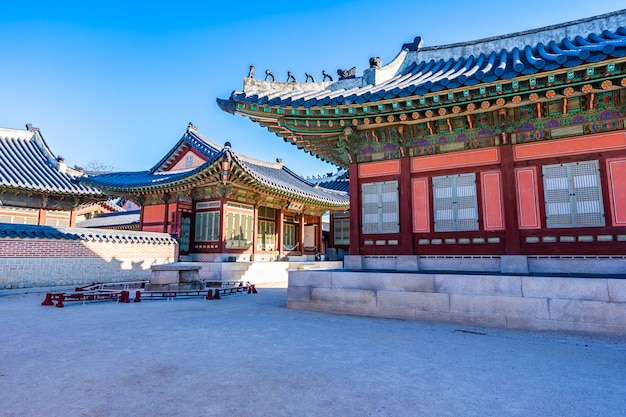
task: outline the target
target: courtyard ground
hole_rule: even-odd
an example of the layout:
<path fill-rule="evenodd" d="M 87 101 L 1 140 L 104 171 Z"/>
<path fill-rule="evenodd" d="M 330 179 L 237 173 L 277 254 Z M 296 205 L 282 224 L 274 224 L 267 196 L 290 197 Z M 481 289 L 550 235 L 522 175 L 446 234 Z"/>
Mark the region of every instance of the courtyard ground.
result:
<path fill-rule="evenodd" d="M 626 408 L 626 340 L 596 339 L 582 336 L 515 332 L 465 326 L 337 315 L 286 309 L 286 288 L 259 287 L 259 294 L 234 296 L 215 301 L 196 299 L 122 304 L 109 302 L 84 305 L 68 303 L 64 309 L 40 306 L 44 293 L 4 293 L 0 298 L 0 416 L 341 416 L 624 416 Z"/>

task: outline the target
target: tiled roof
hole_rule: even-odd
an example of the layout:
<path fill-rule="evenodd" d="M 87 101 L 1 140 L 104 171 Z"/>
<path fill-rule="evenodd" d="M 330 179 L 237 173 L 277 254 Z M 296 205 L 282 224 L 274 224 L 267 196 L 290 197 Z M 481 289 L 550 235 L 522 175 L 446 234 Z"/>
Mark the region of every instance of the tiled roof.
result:
<path fill-rule="evenodd" d="M 129 243 L 170 244 L 176 242 L 170 235 L 163 233 L 141 232 L 100 229 L 90 229 L 59 227 L 28 225 L 0 223 L 0 238 L 7 238 L 26 239 L 30 238 L 39 239 L 71 240 L 80 241 L 97 241 Z"/>
<path fill-rule="evenodd" d="M 308 199 L 335 206 L 348 206 L 349 198 L 346 193 L 327 189 L 310 183 L 283 166 L 282 162 L 267 162 L 255 159 L 232 151 L 229 143 L 223 148 L 215 151 L 205 163 L 198 167 L 189 170 L 163 171 L 156 169 L 163 165 L 163 160 L 150 171 L 109 173 L 87 178 L 82 181 L 104 190 L 109 190 L 113 192 L 127 192 L 155 190 L 161 190 L 178 187 L 182 184 L 192 186 L 211 177 L 214 173 L 219 171 L 222 158 L 228 158 L 260 186 L 264 186 L 280 194 L 287 194 L 304 199 Z M 186 134 L 182 139 L 188 143 L 189 138 Z M 173 148 L 180 148 L 181 141 Z"/>
<path fill-rule="evenodd" d="M 152 173 L 149 171 L 125 172 L 117 172 L 102 174 L 81 179 L 81 183 L 90 184 L 104 190 L 131 191 L 140 188 L 149 188 L 166 187 L 201 170 L 204 165 L 191 171 L 177 171 L 157 173 Z"/>
<path fill-rule="evenodd" d="M 80 240 L 80 237 L 74 233 L 67 233 L 55 227 L 47 226 L 41 226 L 5 223 L 0 223 L 0 238 L 28 238 L 51 239 Z"/>
<path fill-rule="evenodd" d="M 161 160 L 153 167 L 148 171 L 151 173 L 161 171 L 167 167 L 168 163 L 176 159 L 183 150 L 189 147 L 194 149 L 204 156 L 207 160 L 212 158 L 215 154 L 219 152 L 220 148 L 217 144 L 199 134 L 195 125 L 189 123 L 187 130 L 181 138 Z"/>
<path fill-rule="evenodd" d="M 135 210 L 131 211 L 123 211 L 111 213 L 105 213 L 101 214 L 96 217 L 77 223 L 75 227 L 82 228 L 104 228 L 127 227 L 139 224 L 140 218 L 140 210 Z"/>
<path fill-rule="evenodd" d="M 349 182 L 348 171 L 344 169 L 339 169 L 336 173 L 323 176 L 315 178 L 307 178 L 307 181 L 311 182 L 327 189 L 349 193 Z"/>
<path fill-rule="evenodd" d="M 287 168 L 281 163 L 268 163 L 252 159 L 232 152 L 233 157 L 238 163 L 248 174 L 259 182 L 272 188 L 284 191 L 305 198 L 309 198 L 326 202 L 340 204 L 342 203 L 349 204 L 349 198 L 346 192 L 329 189 L 318 184 L 314 184 L 297 175 Z"/>
<path fill-rule="evenodd" d="M 244 91 L 234 91 L 228 100 L 217 99 L 222 110 L 232 113 L 236 111 L 236 103 L 286 107 L 304 107 L 339 106 L 394 99 L 467 86 L 472 86 L 482 82 L 491 82 L 563 68 L 568 68 L 587 63 L 593 63 L 626 56 L 626 9 L 600 16 L 523 32 L 469 42 L 421 48 L 421 38 L 416 38 L 414 43 L 404 45 L 401 51 L 393 61 L 381 68 L 366 69 L 363 76 L 331 82 L 303 83 L 287 82 L 275 82 L 246 79 Z"/>
<path fill-rule="evenodd" d="M 0 128 L 0 187 L 18 190 L 56 194 L 94 196 L 101 196 L 100 190 L 80 184 L 77 180 L 83 174 L 66 166 L 61 159 L 54 156 L 43 139 L 38 129 L 28 126 L 28 130 L 21 130 Z"/>

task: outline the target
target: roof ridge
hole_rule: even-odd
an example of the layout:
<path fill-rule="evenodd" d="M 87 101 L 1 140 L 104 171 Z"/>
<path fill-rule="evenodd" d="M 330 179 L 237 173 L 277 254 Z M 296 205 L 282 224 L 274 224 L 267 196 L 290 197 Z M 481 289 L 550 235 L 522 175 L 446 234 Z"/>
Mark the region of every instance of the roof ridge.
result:
<path fill-rule="evenodd" d="M 170 162 L 180 154 L 181 146 L 184 143 L 197 150 L 207 157 L 207 161 L 211 159 L 211 154 L 218 153 L 220 152 L 221 147 L 214 142 L 197 133 L 197 127 L 190 122 L 187 129 L 180 139 L 176 143 L 176 144 L 169 149 L 157 164 L 148 170 L 151 173 L 165 172 L 162 169 L 166 163 Z M 211 153 L 208 153 L 196 144 L 195 141 L 200 141 L 210 149 Z"/>
<path fill-rule="evenodd" d="M 236 157 L 246 162 L 252 163 L 258 165 L 276 169 L 287 169 L 282 161 L 282 160 L 274 162 L 266 161 L 248 156 L 231 150 L 230 152 Z"/>
<path fill-rule="evenodd" d="M 616 25 L 614 29 L 626 24 L 626 9 L 576 20 L 511 33 L 455 43 L 422 47 L 413 52 L 420 62 L 430 59 L 437 61 L 441 59 L 446 60 L 464 55 L 486 53 L 504 49 L 509 51 L 518 45 L 490 47 L 487 44 L 524 37 L 522 44 L 527 45 L 535 45 L 555 40 L 559 42 L 568 37 L 568 31 L 562 30 L 567 28 L 576 31 L 576 35 L 582 35 L 584 30 L 588 31 L 586 35 L 607 29 L 610 24 Z M 485 46 L 486 50 L 482 50 L 480 46 Z M 472 51 L 463 50 L 471 47 Z M 447 55 L 441 52 L 450 51 Z M 560 40 L 555 38 L 561 36 Z"/>

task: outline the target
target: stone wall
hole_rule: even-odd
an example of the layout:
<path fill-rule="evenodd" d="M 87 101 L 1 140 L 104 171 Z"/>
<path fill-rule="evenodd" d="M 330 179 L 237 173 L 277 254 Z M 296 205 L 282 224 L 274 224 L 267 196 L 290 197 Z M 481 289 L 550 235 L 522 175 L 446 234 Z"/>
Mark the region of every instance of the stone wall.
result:
<path fill-rule="evenodd" d="M 203 266 L 199 271 L 200 279 L 206 281 L 242 281 L 257 285 L 258 284 L 286 283 L 288 279 L 288 272 L 292 270 L 320 270 L 341 269 L 343 265 L 342 261 L 320 261 L 316 262 L 308 261 L 274 261 L 270 262 L 196 262 Z"/>
<path fill-rule="evenodd" d="M 626 336 L 626 280 L 607 278 L 566 278 L 504 275 L 477 275 L 367 271 L 309 271 L 295 270 L 289 272 L 288 308 L 381 317 L 429 321 L 514 329 L 563 331 Z"/>
<path fill-rule="evenodd" d="M 65 228 L 52 228 L 44 226 L 31 226 L 20 228 L 20 225 L 4 225 L 0 239 L 0 290 L 41 287 L 82 285 L 94 282 L 111 282 L 141 280 L 149 280 L 151 272 L 150 267 L 155 264 L 169 263 L 176 260 L 177 244 L 168 234 L 95 229 Z"/>

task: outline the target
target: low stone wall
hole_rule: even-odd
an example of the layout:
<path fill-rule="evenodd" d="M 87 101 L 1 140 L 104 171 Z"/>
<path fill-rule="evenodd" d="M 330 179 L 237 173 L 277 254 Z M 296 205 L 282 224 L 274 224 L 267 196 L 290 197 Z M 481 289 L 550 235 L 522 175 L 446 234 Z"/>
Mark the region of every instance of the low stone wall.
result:
<path fill-rule="evenodd" d="M 350 270 L 382 270 L 444 272 L 487 272 L 511 274 L 560 274 L 564 275 L 573 274 L 587 274 L 591 271 L 596 274 L 603 274 L 626 275 L 626 256 L 622 255 L 592 256 L 535 256 L 513 255 L 486 255 L 482 256 L 444 255 L 419 256 L 415 255 L 347 255 L 344 259 L 344 268 Z"/>
<path fill-rule="evenodd" d="M 203 266 L 199 272 L 201 280 L 208 281 L 240 281 L 249 282 L 253 285 L 275 283 L 286 283 L 288 279 L 288 272 L 292 270 L 317 270 L 340 269 L 344 264 L 340 261 L 299 262 L 277 261 L 272 262 L 197 262 Z"/>
<path fill-rule="evenodd" d="M 81 285 L 93 282 L 112 282 L 150 279 L 152 265 L 173 262 L 176 258 L 178 243 L 167 234 L 96 229 L 66 228 L 55 228 L 43 226 L 10 225 L 2 224 L 0 228 L 0 290 L 26 288 Z"/>
<path fill-rule="evenodd" d="M 552 277 L 448 274 L 366 271 L 317 271 L 295 270 L 289 272 L 288 308 L 381 317 L 453 323 L 482 326 L 514 329 L 563 331 L 626 336 L 626 280 L 606 278 L 560 278 Z"/>

